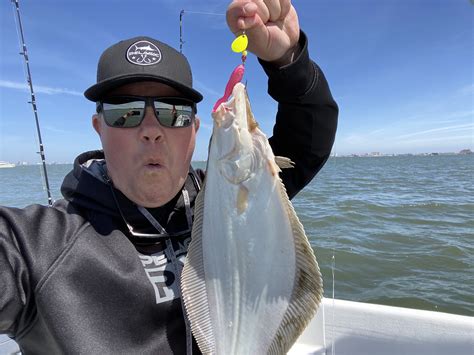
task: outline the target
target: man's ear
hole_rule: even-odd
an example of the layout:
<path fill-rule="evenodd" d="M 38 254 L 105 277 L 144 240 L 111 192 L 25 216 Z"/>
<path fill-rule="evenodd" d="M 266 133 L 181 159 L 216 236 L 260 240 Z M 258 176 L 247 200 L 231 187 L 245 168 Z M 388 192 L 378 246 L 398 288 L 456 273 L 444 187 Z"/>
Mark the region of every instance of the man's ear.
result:
<path fill-rule="evenodd" d="M 92 125 L 95 131 L 98 133 L 99 137 L 101 136 L 102 126 L 102 122 L 101 118 L 99 114 L 94 114 L 92 117 Z"/>
<path fill-rule="evenodd" d="M 195 124 L 194 122 L 195 127 L 195 131 L 196 133 L 199 129 L 200 125 L 200 120 L 198 116 L 195 116 Z"/>

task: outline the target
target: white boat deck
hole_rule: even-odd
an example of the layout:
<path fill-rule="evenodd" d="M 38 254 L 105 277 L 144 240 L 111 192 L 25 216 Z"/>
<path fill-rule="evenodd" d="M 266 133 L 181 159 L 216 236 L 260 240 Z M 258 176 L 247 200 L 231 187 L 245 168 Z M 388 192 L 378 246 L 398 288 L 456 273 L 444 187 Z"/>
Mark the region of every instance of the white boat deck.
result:
<path fill-rule="evenodd" d="M 318 313 L 290 351 L 290 355 L 301 355 L 305 354 L 322 355 L 365 355 L 369 354 L 382 355 L 394 355 L 409 354 L 424 355 L 474 355 L 474 317 L 461 316 L 444 313 L 370 304 L 340 300 L 324 299 Z M 16 343 L 0 335 L 0 355 L 15 354 L 18 350 Z"/>
<path fill-rule="evenodd" d="M 462 316 L 445 313 L 346 301 L 342 300 L 323 299 L 322 305 L 318 313 L 290 351 L 291 355 L 301 354 L 354 355 L 380 354 L 387 355 L 413 354 L 446 355 L 474 355 L 474 317 Z"/>

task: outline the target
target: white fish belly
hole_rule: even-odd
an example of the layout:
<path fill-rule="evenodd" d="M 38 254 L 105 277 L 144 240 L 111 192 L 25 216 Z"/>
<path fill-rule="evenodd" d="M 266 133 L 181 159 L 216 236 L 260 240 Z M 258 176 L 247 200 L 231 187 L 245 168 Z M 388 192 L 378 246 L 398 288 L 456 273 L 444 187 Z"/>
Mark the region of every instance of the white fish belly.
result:
<path fill-rule="evenodd" d="M 183 300 L 192 331 L 202 352 L 208 354 L 281 354 L 286 352 L 296 340 L 315 313 L 322 296 L 322 279 L 312 250 L 278 175 L 274 157 L 266 137 L 256 126 L 244 86 L 238 83 L 233 90 L 234 99 L 220 106 L 217 112 L 213 114 L 214 128 L 210 149 L 204 189 L 196 198 L 192 237 L 181 279 Z M 281 165 L 292 166 L 286 159 L 279 158 Z"/>
<path fill-rule="evenodd" d="M 206 277 L 206 287 L 211 321 L 214 326 L 217 354 L 232 354 L 238 352 L 242 354 L 248 353 L 260 354 L 268 351 L 287 309 L 294 288 L 295 266 L 295 245 L 288 214 L 280 197 L 279 182 L 270 173 L 266 166 L 262 167 L 253 178 L 243 183 L 249 191 L 247 208 L 239 215 L 237 197 L 240 185 L 231 184 L 219 172 L 218 162 L 210 161 L 206 177 L 205 206 L 202 234 L 204 268 Z"/>

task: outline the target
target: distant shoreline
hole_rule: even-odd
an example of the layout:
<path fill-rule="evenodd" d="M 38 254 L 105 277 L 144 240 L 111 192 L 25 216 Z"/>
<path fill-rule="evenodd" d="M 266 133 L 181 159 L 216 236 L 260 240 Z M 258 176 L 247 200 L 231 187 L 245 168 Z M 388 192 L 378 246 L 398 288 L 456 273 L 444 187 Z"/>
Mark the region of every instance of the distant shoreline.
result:
<path fill-rule="evenodd" d="M 340 155 L 336 153 L 332 153 L 330 157 L 385 157 L 408 156 L 439 156 L 462 155 L 467 155 L 474 154 L 470 149 L 464 149 L 459 152 L 441 152 L 419 153 L 384 153 L 376 152 L 356 154 L 354 153 L 348 154 L 344 154 Z"/>
<path fill-rule="evenodd" d="M 358 154 L 358 153 L 345 154 L 331 153 L 330 158 L 350 158 L 383 157 L 401 157 L 418 156 L 416 157 L 425 156 L 443 156 L 466 155 L 470 155 L 474 154 L 474 152 L 469 149 L 465 149 L 458 152 L 442 152 L 420 153 L 379 153 L 381 152 L 362 153 Z M 19 162 L 15 163 L 15 167 L 26 166 L 43 165 L 39 162 L 35 163 L 27 162 Z M 47 162 L 46 165 L 72 165 L 74 162 Z M 206 160 L 193 160 L 192 163 L 203 164 L 201 163 L 206 163 Z"/>

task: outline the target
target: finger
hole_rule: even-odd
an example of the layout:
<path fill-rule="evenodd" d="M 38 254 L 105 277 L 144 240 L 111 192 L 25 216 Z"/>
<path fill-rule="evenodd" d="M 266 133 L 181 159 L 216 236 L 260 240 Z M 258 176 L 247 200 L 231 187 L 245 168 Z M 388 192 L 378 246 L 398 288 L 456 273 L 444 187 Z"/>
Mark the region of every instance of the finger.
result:
<path fill-rule="evenodd" d="M 290 11 L 292 4 L 291 5 L 291 0 L 280 0 L 281 11 L 280 18 L 280 19 L 284 19 L 288 14 Z"/>
<path fill-rule="evenodd" d="M 248 26 L 246 33 L 248 37 L 248 51 L 251 52 L 260 57 L 264 54 L 268 45 L 269 37 L 267 28 L 258 15 L 255 18 L 255 22 Z"/>
<path fill-rule="evenodd" d="M 258 15 L 264 23 L 267 23 L 270 19 L 270 13 L 268 8 L 265 2 L 265 0 L 253 0 L 252 4 L 256 6 L 256 10 Z M 251 5 L 246 5 L 249 9 L 253 6 Z"/>
<path fill-rule="evenodd" d="M 245 17 L 246 10 L 244 9 L 245 5 L 251 2 L 251 0 L 234 0 L 228 7 L 226 13 L 226 20 L 230 30 L 234 33 L 241 31 L 242 22 L 241 19 Z"/>
<path fill-rule="evenodd" d="M 237 33 L 250 27 L 254 26 L 258 21 L 256 17 L 260 16 L 262 18 L 267 19 L 269 15 L 265 5 L 263 4 L 259 7 L 257 3 L 249 0 L 241 0 L 239 1 L 235 1 L 229 5 L 227 12 L 227 21 L 230 28 L 233 33 Z"/>
<path fill-rule="evenodd" d="M 262 24 L 262 22 L 259 16 L 255 15 L 256 16 L 248 17 L 243 17 L 238 20 L 238 28 L 241 29 L 237 32 L 241 32 L 243 30 L 247 31 L 252 29 L 260 24 Z"/>
<path fill-rule="evenodd" d="M 244 30 L 250 29 L 265 23 L 268 21 L 269 17 L 268 9 L 262 0 L 258 0 L 256 1 L 234 1 L 229 7 L 227 12 L 228 14 L 228 24 L 233 33 L 238 33 Z"/>
<path fill-rule="evenodd" d="M 275 22 L 281 18 L 281 9 L 280 0 L 263 0 L 263 2 L 269 13 L 269 19 L 271 22 Z"/>
<path fill-rule="evenodd" d="M 255 0 L 244 5 L 244 13 L 245 17 L 242 18 L 243 24 L 244 24 L 242 28 L 246 30 L 257 25 L 268 23 L 270 16 L 268 9 L 263 0 Z"/>

